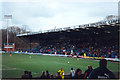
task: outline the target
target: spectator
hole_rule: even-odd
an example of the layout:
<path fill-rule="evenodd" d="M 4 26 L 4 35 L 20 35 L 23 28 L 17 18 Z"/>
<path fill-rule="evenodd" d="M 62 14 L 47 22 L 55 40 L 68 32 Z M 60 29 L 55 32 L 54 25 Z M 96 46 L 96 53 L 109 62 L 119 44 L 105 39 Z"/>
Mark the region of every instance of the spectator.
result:
<path fill-rule="evenodd" d="M 42 72 L 42 76 L 41 74 L 40 78 L 45 79 L 46 77 L 45 76 L 45 72 Z"/>
<path fill-rule="evenodd" d="M 57 71 L 56 78 L 57 79 L 62 79 L 62 78 L 59 71 L 58 73 Z"/>
<path fill-rule="evenodd" d="M 51 75 L 51 79 L 54 79 L 54 77 L 52 73 Z"/>
<path fill-rule="evenodd" d="M 48 70 L 46 70 L 46 78 L 49 79 L 50 77 Z"/>
<path fill-rule="evenodd" d="M 70 73 L 73 79 L 75 72 L 73 68 L 72 67 Z"/>
<path fill-rule="evenodd" d="M 29 72 L 29 76 L 32 78 L 31 72 Z"/>
<path fill-rule="evenodd" d="M 83 77 L 82 70 L 78 68 L 75 73 L 75 74 L 73 78 L 78 79 L 82 79 Z"/>
<path fill-rule="evenodd" d="M 107 60 L 103 59 L 102 58 L 99 62 L 99 67 L 93 70 L 89 76 L 88 78 L 91 79 L 108 79 L 106 78 L 111 79 L 115 78 L 114 74 L 110 71 L 107 69 Z"/>
<path fill-rule="evenodd" d="M 24 79 L 27 79 L 32 78 L 31 72 L 27 71 L 24 71 L 24 75 L 22 75 L 23 80 Z"/>
<path fill-rule="evenodd" d="M 84 78 L 88 78 L 89 75 L 92 71 L 93 70 L 92 66 L 88 65 L 88 69 L 84 72 Z"/>
<path fill-rule="evenodd" d="M 61 72 L 60 73 L 61 76 L 63 80 L 64 78 L 64 72 L 62 68 L 57 72 Z"/>

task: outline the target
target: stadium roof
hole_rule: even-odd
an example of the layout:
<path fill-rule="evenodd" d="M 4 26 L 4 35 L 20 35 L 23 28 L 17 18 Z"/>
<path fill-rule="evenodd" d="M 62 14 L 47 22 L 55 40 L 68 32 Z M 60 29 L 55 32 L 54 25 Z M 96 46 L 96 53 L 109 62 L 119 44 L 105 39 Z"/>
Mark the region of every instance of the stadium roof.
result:
<path fill-rule="evenodd" d="M 45 30 L 37 32 L 33 32 L 29 33 L 20 34 L 16 35 L 19 37 L 20 36 L 32 35 L 45 33 L 54 32 L 64 31 L 68 30 L 66 31 L 70 30 L 74 30 L 80 28 L 91 27 L 95 27 L 105 25 L 113 25 L 117 23 L 118 23 L 118 17 L 113 15 L 109 15 L 111 16 L 107 16 L 104 20 L 94 23 L 87 24 L 81 25 L 77 25 L 69 27 L 59 28 L 47 30 Z"/>
<path fill-rule="evenodd" d="M 120 31 L 118 28 L 118 19 L 110 19 L 109 17 L 109 19 L 95 23 L 88 24 L 75 26 L 63 28 L 49 30 L 40 32 L 27 33 L 23 34 L 18 34 L 17 36 L 25 41 L 30 42 L 36 42 L 40 43 L 41 41 L 50 40 L 66 40 L 81 39 L 81 40 L 84 39 L 88 40 L 97 38 L 98 40 L 99 38 L 103 41 L 104 40 L 108 40 L 115 39 L 112 41 L 118 40 L 118 31 Z"/>

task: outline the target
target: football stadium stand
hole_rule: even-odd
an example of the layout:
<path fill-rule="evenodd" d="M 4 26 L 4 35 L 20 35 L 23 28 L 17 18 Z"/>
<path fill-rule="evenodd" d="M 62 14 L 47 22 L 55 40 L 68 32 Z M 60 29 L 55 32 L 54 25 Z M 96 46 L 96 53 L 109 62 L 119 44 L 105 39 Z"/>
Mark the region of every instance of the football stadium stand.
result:
<path fill-rule="evenodd" d="M 82 55 L 92 57 L 97 57 L 114 58 L 119 57 L 119 51 L 118 40 L 119 26 L 118 19 L 116 16 L 110 15 L 111 16 L 107 16 L 104 20 L 99 22 L 82 25 L 80 25 L 69 27 L 54 29 L 44 31 L 40 32 L 27 33 L 23 34 L 18 34 L 17 36 L 25 41 L 29 42 L 30 44 L 33 43 L 39 43 L 39 46 L 36 48 L 34 48 L 30 45 L 31 46 L 30 49 L 24 51 L 26 51 L 36 53 L 56 54 L 58 54 L 69 55 L 73 53 L 75 55 L 81 56 Z"/>

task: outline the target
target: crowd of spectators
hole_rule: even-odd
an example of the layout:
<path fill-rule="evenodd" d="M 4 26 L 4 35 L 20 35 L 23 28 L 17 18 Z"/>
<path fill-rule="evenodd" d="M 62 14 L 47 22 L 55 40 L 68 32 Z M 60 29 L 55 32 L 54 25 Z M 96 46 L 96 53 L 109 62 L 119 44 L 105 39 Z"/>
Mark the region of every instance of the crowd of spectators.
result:
<path fill-rule="evenodd" d="M 56 74 L 56 76 L 53 76 L 53 74 L 50 75 L 48 71 L 47 69 L 46 71 L 46 75 L 45 72 L 42 72 L 41 76 L 39 77 L 32 77 L 31 72 L 27 71 L 24 71 L 24 75 L 22 75 L 22 78 L 25 79 L 31 78 L 46 79 L 63 79 L 67 78 L 72 79 L 108 79 L 106 78 L 111 79 L 115 79 L 116 78 L 114 74 L 109 70 L 107 68 L 107 60 L 103 59 L 102 58 L 99 62 L 99 67 L 95 69 L 93 69 L 91 65 L 88 65 L 88 69 L 83 73 L 85 74 L 83 74 L 81 69 L 79 68 L 75 69 L 77 70 L 75 72 L 73 68 L 71 68 L 69 75 L 69 77 L 65 77 L 64 70 L 61 68 Z"/>
<path fill-rule="evenodd" d="M 73 41 L 75 40 L 70 41 L 72 40 L 64 40 L 66 41 L 60 40 L 57 41 L 55 40 L 51 41 L 47 41 L 47 42 L 42 41 L 44 42 L 39 45 L 41 46 L 37 51 L 33 51 L 36 52 L 40 53 L 53 54 L 61 54 L 66 55 L 64 54 L 69 55 L 70 55 L 72 51 L 74 55 L 78 55 L 82 56 L 85 52 L 86 56 L 93 57 L 98 57 L 111 58 L 115 58 L 117 57 L 118 59 L 119 54 L 118 47 L 117 43 L 116 45 L 106 46 L 101 46 L 96 43 L 95 42 L 93 46 L 92 43 L 89 43 L 85 42 L 87 43 L 82 43 L 78 40 Z"/>

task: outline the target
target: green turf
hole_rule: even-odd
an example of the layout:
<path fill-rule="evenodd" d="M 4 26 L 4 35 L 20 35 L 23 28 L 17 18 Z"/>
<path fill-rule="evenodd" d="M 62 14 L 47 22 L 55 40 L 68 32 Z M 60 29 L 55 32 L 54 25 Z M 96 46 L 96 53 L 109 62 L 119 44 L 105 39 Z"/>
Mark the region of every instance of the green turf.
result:
<path fill-rule="evenodd" d="M 24 72 L 24 70 L 28 70 L 32 72 L 33 77 L 38 77 L 40 76 L 42 71 L 44 71 L 48 70 L 50 74 L 54 74 L 55 75 L 58 70 L 62 67 L 65 72 L 65 74 L 68 74 L 70 71 L 71 67 L 73 67 L 75 71 L 78 68 L 80 68 L 82 71 L 83 74 L 86 69 L 87 69 L 87 65 L 91 65 L 94 67 L 92 68 L 97 68 L 99 64 L 98 65 L 99 61 L 98 60 L 84 59 L 79 59 L 78 61 L 74 58 L 63 57 L 51 56 L 34 55 L 18 54 L 14 54 L 11 56 L 8 55 L 10 54 L 2 54 L 2 70 L 3 68 L 2 72 L 3 78 L 21 78 L 21 74 L 22 76 Z M 108 68 L 113 72 L 118 72 L 118 62 L 108 62 Z M 67 62 L 69 61 L 70 63 L 68 64 Z M 31 55 L 31 59 L 30 57 Z"/>

